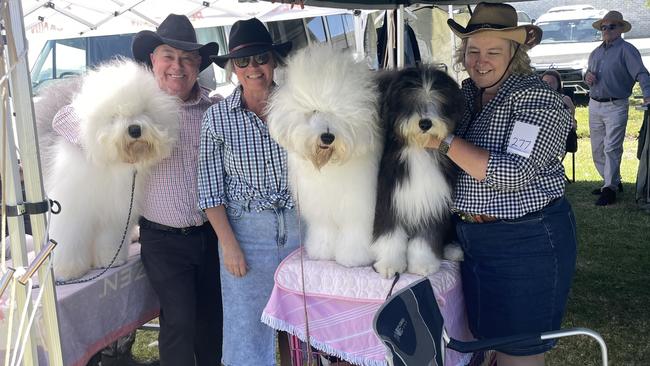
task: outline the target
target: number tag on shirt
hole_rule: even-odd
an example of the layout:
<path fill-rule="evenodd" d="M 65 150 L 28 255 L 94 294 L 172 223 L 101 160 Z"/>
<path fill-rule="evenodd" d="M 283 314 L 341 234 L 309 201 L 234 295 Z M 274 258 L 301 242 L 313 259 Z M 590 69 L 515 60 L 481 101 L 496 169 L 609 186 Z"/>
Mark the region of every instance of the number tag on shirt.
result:
<path fill-rule="evenodd" d="M 528 158 L 533 150 L 540 128 L 537 126 L 521 122 L 516 122 L 510 137 L 507 152 L 519 155 L 523 157 Z"/>

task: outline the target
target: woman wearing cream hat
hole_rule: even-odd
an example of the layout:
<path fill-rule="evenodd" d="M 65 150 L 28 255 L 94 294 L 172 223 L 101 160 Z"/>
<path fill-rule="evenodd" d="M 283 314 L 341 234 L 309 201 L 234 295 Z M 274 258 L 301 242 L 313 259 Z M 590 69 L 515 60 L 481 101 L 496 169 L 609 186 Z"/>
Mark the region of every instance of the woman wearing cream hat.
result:
<path fill-rule="evenodd" d="M 572 119 L 559 94 L 547 86 L 532 70 L 526 51 L 540 42 L 543 31 L 535 25 L 518 26 L 515 8 L 507 4 L 479 3 L 466 27 L 450 19 L 448 23 L 451 29 L 462 41 L 456 54 L 457 62 L 470 75 L 461 85 L 467 109 L 454 134 L 442 140 L 432 139 L 429 146 L 444 153 L 460 167 L 453 206 L 458 238 L 466 256 L 460 267 L 470 329 L 476 338 L 483 339 L 555 330 L 560 328 L 575 268 L 576 250 L 576 233 L 575 220 L 570 204 L 564 197 L 564 170 L 559 158 L 563 155 L 567 135 L 572 126 Z M 552 340 L 497 349 L 496 358 L 498 366 L 519 365 L 544 365 L 544 353 L 554 346 Z"/>

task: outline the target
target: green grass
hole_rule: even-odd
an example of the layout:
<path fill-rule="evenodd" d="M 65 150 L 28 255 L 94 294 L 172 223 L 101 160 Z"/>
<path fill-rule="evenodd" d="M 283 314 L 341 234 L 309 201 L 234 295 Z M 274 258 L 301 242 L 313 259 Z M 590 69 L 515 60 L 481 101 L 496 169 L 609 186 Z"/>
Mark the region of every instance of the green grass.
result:
<path fill-rule="evenodd" d="M 634 200 L 635 185 L 638 162 L 636 158 L 637 140 L 643 114 L 631 107 L 625 142 L 621 173 L 625 192 L 617 197 L 618 201 L 615 205 L 604 207 L 594 206 L 595 197 L 589 193 L 603 182 L 593 166 L 589 139 L 587 107 L 579 107 L 576 114 L 578 122 L 579 150 L 576 154 L 576 183 L 567 185 L 567 193 L 576 214 L 578 233 L 578 257 L 576 274 L 563 327 L 588 327 L 602 334 L 609 349 L 610 365 L 650 365 L 650 359 L 650 258 L 647 247 L 649 242 L 650 215 L 639 209 Z M 547 365 L 600 365 L 600 353 L 597 343 L 586 337 L 572 337 L 560 340 L 557 349 L 551 351 L 547 359 Z M 571 172 L 569 155 L 565 161 L 567 173 Z"/>
<path fill-rule="evenodd" d="M 567 195 L 573 206 L 576 215 L 578 232 L 578 254 L 576 274 L 563 327 L 583 327 L 590 328 L 600 333 L 606 341 L 609 351 L 610 365 L 650 365 L 650 234 L 650 215 L 640 210 L 634 200 L 635 183 L 638 164 L 636 157 L 637 139 L 643 116 L 641 112 L 634 109 L 635 102 L 631 107 L 624 148 L 624 155 L 621 172 L 624 185 L 624 193 L 617 196 L 618 202 L 612 206 L 598 207 L 594 205 L 596 197 L 589 192 L 603 184 L 591 161 L 587 107 L 578 107 L 576 114 L 578 122 L 579 149 L 576 155 L 576 182 L 567 185 Z M 578 366 L 600 365 L 600 351 L 596 342 L 587 337 L 561 338 L 557 348 L 548 353 L 546 365 Z M 152 361 L 158 358 L 157 348 L 146 346 L 156 339 L 156 333 L 139 331 L 133 351 L 135 358 L 140 361 Z M 568 176 L 571 172 L 570 155 L 564 160 Z"/>
<path fill-rule="evenodd" d="M 133 343 L 132 352 L 133 358 L 137 361 L 143 363 L 147 363 L 155 361 L 159 359 L 158 346 L 151 343 L 157 341 L 158 333 L 157 331 L 146 330 L 138 330 L 136 334 L 136 339 L 134 345 Z M 158 323 L 158 318 L 151 322 L 154 323 Z"/>

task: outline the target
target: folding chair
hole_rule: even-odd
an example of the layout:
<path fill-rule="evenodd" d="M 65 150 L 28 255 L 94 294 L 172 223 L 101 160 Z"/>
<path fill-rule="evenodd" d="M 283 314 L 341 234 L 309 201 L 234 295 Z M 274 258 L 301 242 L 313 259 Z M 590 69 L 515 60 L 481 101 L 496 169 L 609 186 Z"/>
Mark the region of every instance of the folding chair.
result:
<path fill-rule="evenodd" d="M 595 339 L 600 345 L 603 365 L 608 366 L 607 349 L 604 340 L 598 333 L 586 328 L 575 328 L 532 334 L 528 334 L 466 342 L 453 339 L 448 336 L 444 327 L 444 322 L 428 278 L 422 278 L 392 295 L 387 300 L 379 309 L 375 315 L 373 323 L 375 332 L 388 349 L 392 358 L 388 365 L 401 366 L 418 366 L 422 365 L 443 366 L 446 347 L 462 353 L 491 350 L 505 346 L 530 344 L 539 341 L 577 335 L 586 335 Z"/>
<path fill-rule="evenodd" d="M 562 160 L 563 161 L 566 156 L 570 154 L 571 156 L 572 174 L 571 179 L 565 172 L 565 179 L 567 183 L 574 183 L 575 181 L 575 153 L 573 152 L 567 152 L 564 156 Z"/>
<path fill-rule="evenodd" d="M 562 159 L 563 162 L 567 155 L 571 154 L 572 164 L 572 180 L 565 174 L 565 178 L 568 183 L 575 182 L 575 154 L 578 148 L 578 141 L 576 129 L 572 129 L 567 137 L 567 140 L 565 150 L 565 154 Z"/>

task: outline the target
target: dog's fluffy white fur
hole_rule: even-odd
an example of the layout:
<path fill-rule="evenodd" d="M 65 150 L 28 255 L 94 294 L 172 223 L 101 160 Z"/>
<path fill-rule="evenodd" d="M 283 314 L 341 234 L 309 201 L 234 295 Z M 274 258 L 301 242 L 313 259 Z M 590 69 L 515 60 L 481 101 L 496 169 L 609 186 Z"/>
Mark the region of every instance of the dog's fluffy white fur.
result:
<path fill-rule="evenodd" d="M 459 259 L 462 255 L 460 250 L 449 250 L 443 246 L 449 241 L 452 227 L 450 207 L 452 196 L 452 186 L 455 174 L 451 161 L 437 151 L 423 148 L 431 135 L 442 139 L 452 132 L 456 123 L 462 116 L 464 108 L 463 97 L 457 84 L 447 74 L 432 67 L 418 67 L 388 73 L 381 78 L 382 102 L 380 112 L 384 125 L 386 136 L 379 177 L 373 248 L 376 252 L 375 270 L 386 278 L 405 271 L 422 275 L 428 275 L 438 270 L 443 254 L 446 259 Z"/>
<path fill-rule="evenodd" d="M 371 247 L 377 175 L 382 146 L 381 131 L 378 118 L 378 92 L 374 77 L 369 69 L 363 64 L 355 63 L 351 55 L 325 46 L 314 46 L 298 51 L 288 62 L 284 84 L 279 87 L 271 97 L 268 112 L 268 122 L 271 136 L 288 151 L 288 163 L 291 189 L 307 228 L 304 241 L 308 256 L 313 259 L 334 260 L 345 266 L 363 266 L 372 264 L 374 260 Z"/>
<path fill-rule="evenodd" d="M 45 166 L 45 186 L 48 197 L 58 201 L 62 207 L 59 215 L 52 215 L 49 234 L 58 244 L 53 253 L 54 272 L 57 279 L 68 280 L 80 277 L 92 268 L 108 267 L 117 251 L 125 228 L 130 205 L 133 173 L 137 171 L 132 210 L 124 244 L 113 265 L 123 264 L 127 258 L 131 232 L 139 215 L 143 189 L 150 168 L 169 155 L 177 139 L 179 127 L 177 98 L 168 95 L 161 90 L 150 71 L 130 60 L 115 60 L 87 73 L 81 80 L 81 89 L 75 94 L 80 82 L 64 82 L 45 91 L 36 106 L 42 160 Z M 56 107 L 71 99 L 74 109 L 80 118 L 79 133 L 80 147 L 53 133 L 51 125 Z"/>

